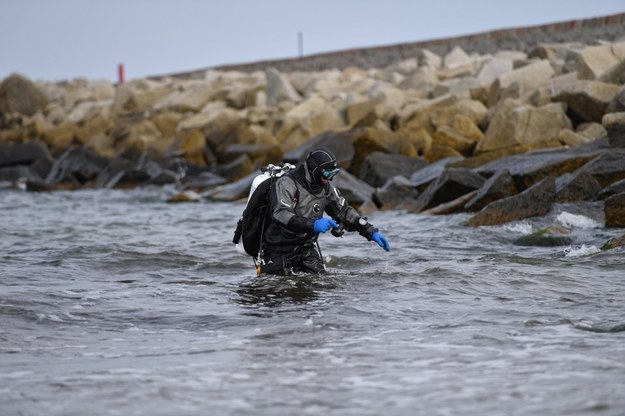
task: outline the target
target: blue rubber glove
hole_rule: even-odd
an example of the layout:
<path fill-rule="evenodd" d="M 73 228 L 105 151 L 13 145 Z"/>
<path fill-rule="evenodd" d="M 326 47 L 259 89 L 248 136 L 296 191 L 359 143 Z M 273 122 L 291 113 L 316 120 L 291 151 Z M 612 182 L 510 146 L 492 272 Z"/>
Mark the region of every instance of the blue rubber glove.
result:
<path fill-rule="evenodd" d="M 385 237 L 379 232 L 375 232 L 371 237 L 371 239 L 377 243 L 377 244 L 388 252 L 390 252 L 390 245 Z"/>
<path fill-rule="evenodd" d="M 316 220 L 314 224 L 313 231 L 316 233 L 324 233 L 331 229 L 332 228 L 338 228 L 339 226 L 333 219 L 327 218 L 321 218 L 317 220 Z"/>

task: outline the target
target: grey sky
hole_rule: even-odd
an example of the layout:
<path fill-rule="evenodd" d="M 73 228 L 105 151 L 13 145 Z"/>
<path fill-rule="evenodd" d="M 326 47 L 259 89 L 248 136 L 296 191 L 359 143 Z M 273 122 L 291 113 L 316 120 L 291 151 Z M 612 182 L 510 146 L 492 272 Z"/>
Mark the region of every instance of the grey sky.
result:
<path fill-rule="evenodd" d="M 304 55 L 346 49 L 417 41 L 505 28 L 608 15 L 625 11 L 625 0 L 374 0 L 105 0 L 0 0 L 0 80 L 15 71 L 34 79 L 57 80 L 78 77 L 116 79 L 117 63 L 125 63 L 127 79 L 185 71 L 218 65 L 297 56 L 297 32 L 303 32 Z"/>

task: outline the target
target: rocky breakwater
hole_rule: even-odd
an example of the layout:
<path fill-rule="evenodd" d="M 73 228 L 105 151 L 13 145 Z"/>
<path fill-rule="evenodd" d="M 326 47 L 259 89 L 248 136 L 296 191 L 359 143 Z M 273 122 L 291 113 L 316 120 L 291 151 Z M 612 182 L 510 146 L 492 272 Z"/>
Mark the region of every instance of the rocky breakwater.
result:
<path fill-rule="evenodd" d="M 36 191 L 85 187 L 120 187 L 169 184 L 212 200 L 236 200 L 246 196 L 253 177 L 264 164 L 285 161 L 300 163 L 311 148 L 324 145 L 336 153 L 344 171 L 335 181 L 340 190 L 361 211 L 401 209 L 432 214 L 475 212 L 468 225 L 490 225 L 545 214 L 555 201 L 604 201 L 607 226 L 624 227 L 623 200 L 625 184 L 625 42 L 593 41 L 589 43 L 540 44 L 528 53 L 508 50 L 486 55 L 468 54 L 457 46 L 442 56 L 422 48 L 415 56 L 379 69 L 348 68 L 339 70 L 282 73 L 273 68 L 251 72 L 209 70 L 184 77 L 142 79 L 119 85 L 101 81 L 33 82 L 15 73 L 0 83 L 0 180 L 7 186 L 21 186 Z"/>

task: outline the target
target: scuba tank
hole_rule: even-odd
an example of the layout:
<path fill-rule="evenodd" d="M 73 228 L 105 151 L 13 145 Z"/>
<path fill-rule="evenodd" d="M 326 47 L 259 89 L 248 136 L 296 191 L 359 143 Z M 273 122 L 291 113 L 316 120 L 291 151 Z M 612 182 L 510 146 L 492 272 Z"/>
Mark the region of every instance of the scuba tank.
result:
<path fill-rule="evenodd" d="M 233 242 L 237 250 L 240 254 L 253 257 L 255 263 L 259 260 L 262 238 L 265 227 L 266 219 L 270 212 L 270 193 L 272 186 L 276 179 L 296 168 L 293 164 L 286 163 L 271 164 L 261 169 L 261 174 L 255 177 L 252 183 L 245 208 L 242 217 L 238 222 L 234 235 Z"/>

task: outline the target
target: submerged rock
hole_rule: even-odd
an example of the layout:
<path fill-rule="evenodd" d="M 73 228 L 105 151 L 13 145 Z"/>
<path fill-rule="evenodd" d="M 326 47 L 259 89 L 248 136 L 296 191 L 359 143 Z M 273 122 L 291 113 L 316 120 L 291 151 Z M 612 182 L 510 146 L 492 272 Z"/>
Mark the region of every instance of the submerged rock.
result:
<path fill-rule="evenodd" d="M 625 246 L 625 233 L 623 236 L 611 239 L 604 244 L 601 248 L 601 250 L 607 250 Z"/>

